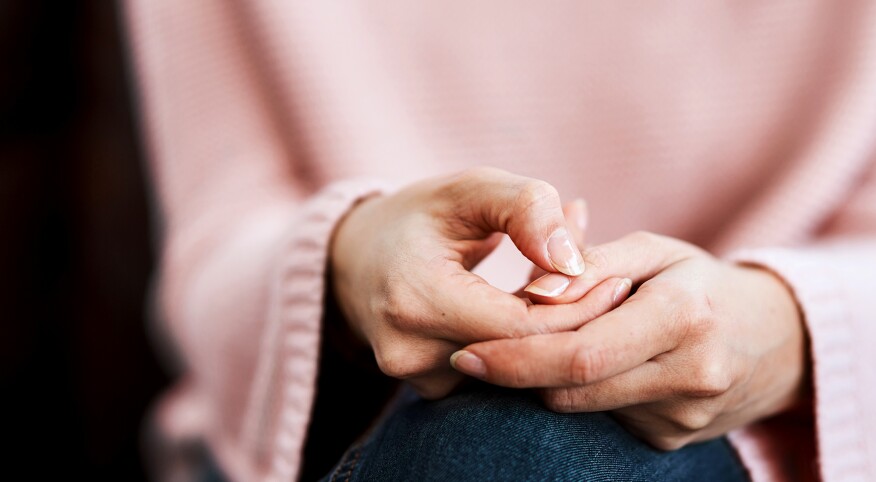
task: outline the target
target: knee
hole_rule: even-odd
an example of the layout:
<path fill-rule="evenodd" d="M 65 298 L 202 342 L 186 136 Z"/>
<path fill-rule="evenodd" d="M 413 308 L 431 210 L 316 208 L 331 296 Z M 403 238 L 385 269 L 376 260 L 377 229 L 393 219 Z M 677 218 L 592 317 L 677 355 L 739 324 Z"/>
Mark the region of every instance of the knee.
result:
<path fill-rule="evenodd" d="M 438 401 L 419 400 L 403 406 L 391 416 L 366 444 L 361 461 L 363 473 L 382 474 L 393 473 L 401 479 L 414 480 L 503 480 L 588 479 L 591 474 L 615 475 L 614 479 L 628 479 L 622 470 L 633 466 L 629 462 L 637 449 L 649 450 L 603 413 L 559 414 L 546 410 L 531 393 L 486 386 L 477 387 Z M 606 472 L 610 466 L 614 472 Z"/>
<path fill-rule="evenodd" d="M 371 480 L 592 480 L 747 480 L 746 472 L 726 442 L 722 440 L 693 445 L 675 452 L 660 452 L 633 437 L 606 413 L 557 413 L 547 410 L 531 392 L 478 385 L 440 401 L 417 400 L 404 404 L 388 418 L 357 452 L 356 479 Z"/>

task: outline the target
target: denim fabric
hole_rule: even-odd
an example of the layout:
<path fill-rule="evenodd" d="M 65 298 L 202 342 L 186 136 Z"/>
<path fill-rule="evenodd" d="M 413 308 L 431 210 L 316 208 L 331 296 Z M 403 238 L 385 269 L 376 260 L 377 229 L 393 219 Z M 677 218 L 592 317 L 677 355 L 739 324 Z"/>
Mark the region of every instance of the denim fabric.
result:
<path fill-rule="evenodd" d="M 636 439 L 606 413 L 557 414 L 545 409 L 531 393 L 477 384 L 448 398 L 437 401 L 422 401 L 410 392 L 405 394 L 391 413 L 364 441 L 352 447 L 324 481 L 473 481 L 496 480 L 532 481 L 539 480 L 623 481 L 748 481 L 746 471 L 725 438 L 692 445 L 673 452 L 661 452 Z"/>

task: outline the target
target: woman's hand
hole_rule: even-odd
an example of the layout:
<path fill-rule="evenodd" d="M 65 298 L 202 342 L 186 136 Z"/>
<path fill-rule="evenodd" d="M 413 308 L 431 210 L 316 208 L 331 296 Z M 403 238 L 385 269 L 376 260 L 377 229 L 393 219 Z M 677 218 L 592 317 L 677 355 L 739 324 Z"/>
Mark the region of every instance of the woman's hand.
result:
<path fill-rule="evenodd" d="M 545 271 L 579 275 L 584 262 L 565 221 L 556 189 L 543 181 L 517 176 L 496 169 L 480 168 L 450 177 L 419 183 L 392 196 L 370 198 L 353 209 L 337 228 L 330 252 L 334 295 L 352 329 L 373 347 L 378 365 L 389 376 L 406 379 L 425 397 L 434 398 L 447 394 L 463 377 L 451 369 L 447 358 L 460 347 L 478 341 L 572 330 L 613 307 L 611 294 L 618 280 L 608 279 L 581 300 L 557 306 L 534 305 L 519 297 L 498 290 L 470 272 L 500 242 L 500 233 L 507 233 L 526 257 Z"/>
<path fill-rule="evenodd" d="M 564 292 L 550 297 L 534 295 L 541 302 L 562 303 L 575 299 L 605 278 L 627 277 L 640 287 L 617 308 L 571 332 L 530 336 L 520 339 L 488 341 L 467 346 L 464 351 L 453 355 L 455 368 L 492 383 L 514 387 L 544 387 L 543 396 L 550 409 L 567 412 L 611 410 L 630 431 L 660 449 L 676 449 L 688 443 L 708 439 L 786 409 L 798 400 L 805 382 L 806 351 L 804 330 L 793 295 L 777 277 L 761 269 L 724 263 L 688 243 L 648 233 L 638 233 L 585 251 L 586 274 L 573 280 Z M 548 278 L 563 276 L 551 273 Z"/>

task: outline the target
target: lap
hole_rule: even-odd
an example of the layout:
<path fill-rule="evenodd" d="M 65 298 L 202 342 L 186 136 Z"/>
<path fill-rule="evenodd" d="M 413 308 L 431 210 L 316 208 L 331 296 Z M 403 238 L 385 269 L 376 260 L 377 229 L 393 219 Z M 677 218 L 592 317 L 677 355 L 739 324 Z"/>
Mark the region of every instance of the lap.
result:
<path fill-rule="evenodd" d="M 325 480 L 415 480 L 421 482 L 435 480 L 691 480 L 748 481 L 747 473 L 725 438 L 692 445 L 674 452 L 661 452 L 634 438 L 605 413 L 560 414 L 546 410 L 531 393 L 477 384 L 443 400 L 427 401 L 408 394 L 363 442 L 353 446 Z"/>

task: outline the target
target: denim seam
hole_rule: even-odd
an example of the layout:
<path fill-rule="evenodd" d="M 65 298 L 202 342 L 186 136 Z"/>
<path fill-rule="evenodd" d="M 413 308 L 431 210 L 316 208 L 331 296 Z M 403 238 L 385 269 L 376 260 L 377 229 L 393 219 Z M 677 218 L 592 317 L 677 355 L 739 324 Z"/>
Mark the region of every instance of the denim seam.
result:
<path fill-rule="evenodd" d="M 345 478 L 345 481 L 348 482 L 352 479 L 352 474 L 354 470 L 357 465 L 362 453 L 361 447 L 357 449 L 354 457 L 351 463 L 348 471 Z"/>
<path fill-rule="evenodd" d="M 357 466 L 362 454 L 363 448 L 360 444 L 352 448 L 345 455 L 330 479 L 330 482 L 335 482 L 341 480 L 349 482 L 352 478 L 353 471 Z"/>

